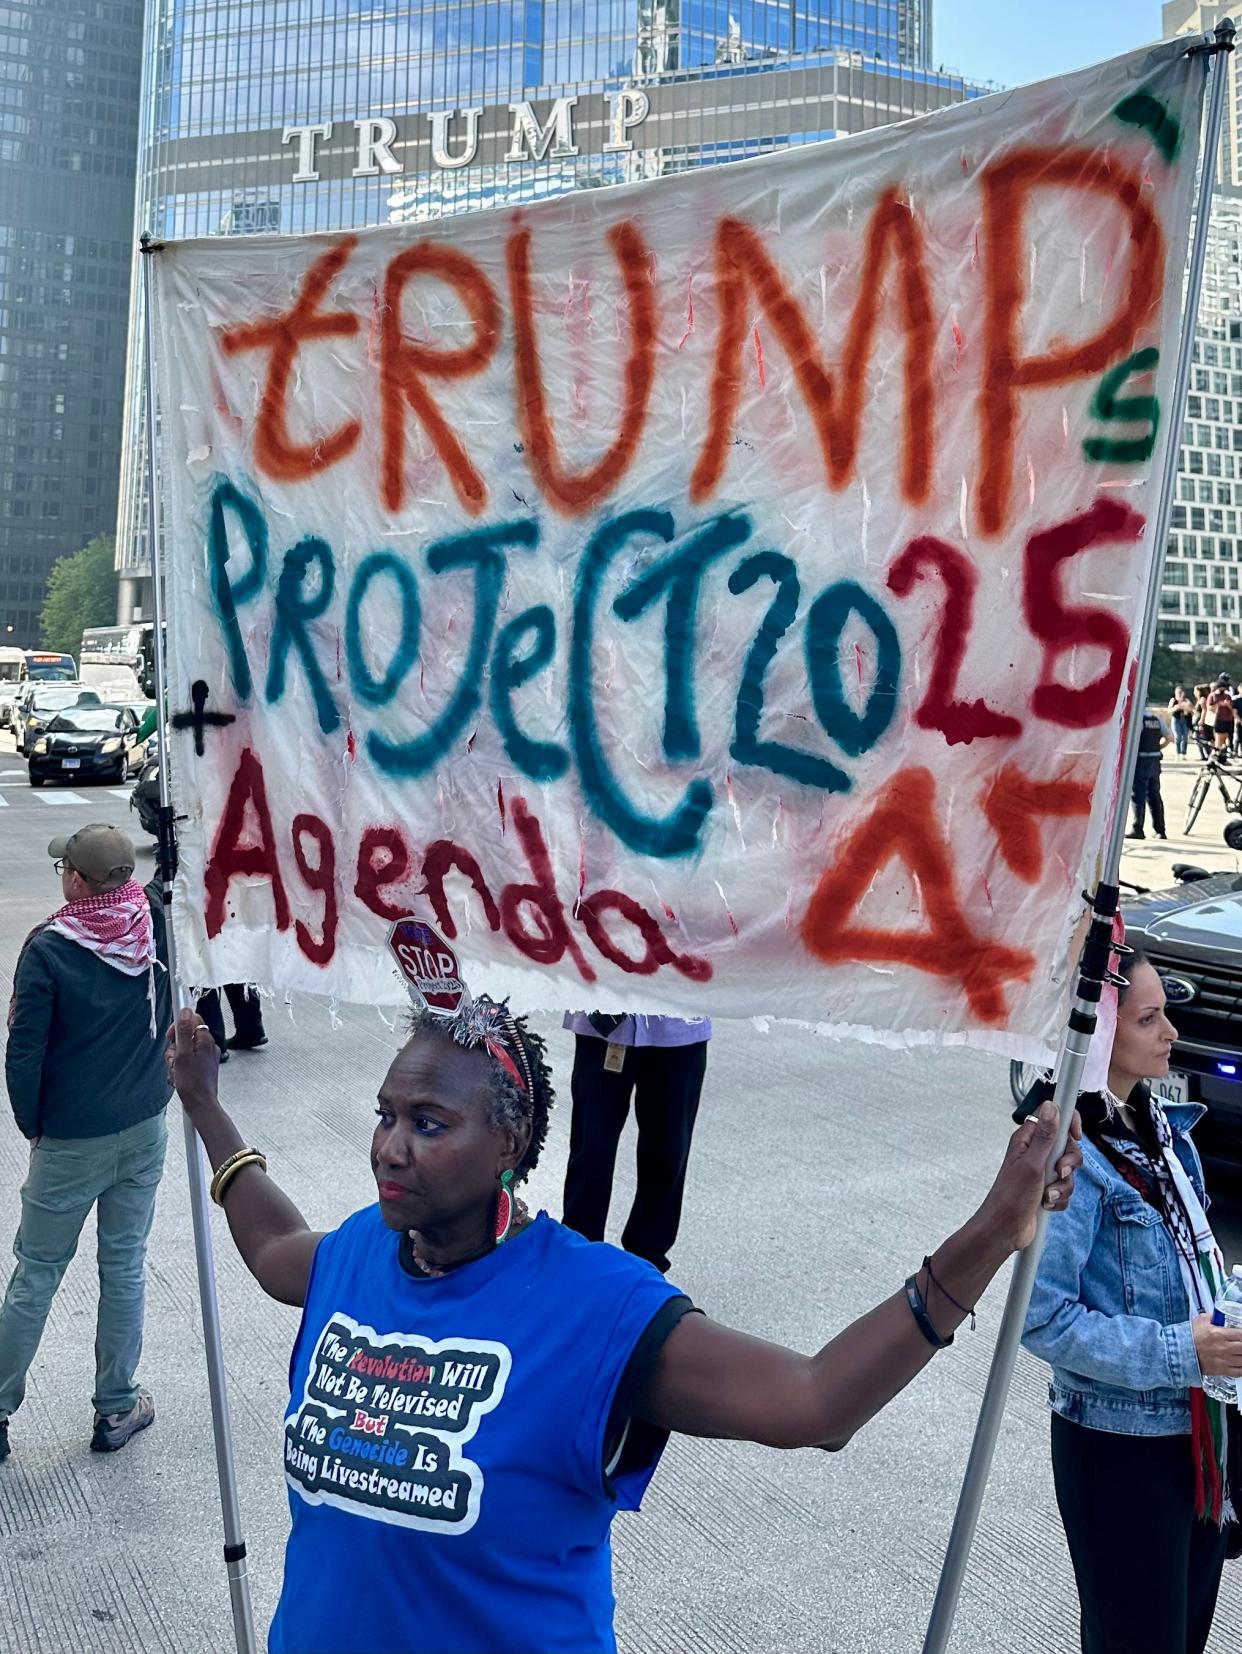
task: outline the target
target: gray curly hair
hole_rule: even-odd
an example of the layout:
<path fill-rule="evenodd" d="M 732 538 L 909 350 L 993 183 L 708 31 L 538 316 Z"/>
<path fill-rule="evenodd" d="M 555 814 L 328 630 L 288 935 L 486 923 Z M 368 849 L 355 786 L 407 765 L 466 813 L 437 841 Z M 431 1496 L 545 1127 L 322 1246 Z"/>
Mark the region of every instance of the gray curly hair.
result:
<path fill-rule="evenodd" d="M 491 1058 L 486 1067 L 489 1097 L 488 1124 L 493 1131 L 518 1131 L 527 1123 L 531 1133 L 525 1153 L 515 1170 L 515 1182 L 522 1183 L 537 1164 L 546 1138 L 550 1110 L 556 1101 L 543 1039 L 529 1028 L 524 1017 L 513 1016 L 506 1004 L 481 996 L 449 1019 L 423 1008 L 412 1011 L 406 1026 L 410 1039 L 432 1037 L 448 1040 L 467 1049 L 480 1049 Z M 519 1071 L 530 1075 L 529 1093 L 521 1088 L 510 1072 L 492 1054 L 488 1045 L 502 1045 Z"/>

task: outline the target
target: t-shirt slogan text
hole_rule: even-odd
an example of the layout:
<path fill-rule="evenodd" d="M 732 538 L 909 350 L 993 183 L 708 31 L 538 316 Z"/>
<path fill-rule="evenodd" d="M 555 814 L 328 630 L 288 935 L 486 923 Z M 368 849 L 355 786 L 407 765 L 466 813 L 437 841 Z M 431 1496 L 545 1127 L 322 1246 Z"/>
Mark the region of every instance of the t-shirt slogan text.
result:
<path fill-rule="evenodd" d="M 332 1315 L 317 1339 L 300 1406 L 285 1422 L 285 1469 L 290 1485 L 310 1503 L 326 1502 L 361 1515 L 426 1531 L 464 1533 L 473 1526 L 480 1512 L 484 1478 L 479 1466 L 462 1454 L 460 1446 L 474 1435 L 482 1416 L 500 1404 L 512 1366 L 507 1346 L 491 1341 L 431 1341 L 398 1332 L 381 1335 L 340 1312 Z"/>

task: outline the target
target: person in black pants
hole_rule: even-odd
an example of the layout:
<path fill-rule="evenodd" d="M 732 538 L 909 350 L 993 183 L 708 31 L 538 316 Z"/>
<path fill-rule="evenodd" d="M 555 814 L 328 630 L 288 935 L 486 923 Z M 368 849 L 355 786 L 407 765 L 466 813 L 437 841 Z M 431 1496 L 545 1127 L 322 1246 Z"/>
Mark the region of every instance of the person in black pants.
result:
<path fill-rule="evenodd" d="M 1146 811 L 1150 807 L 1153 830 L 1158 838 L 1165 839 L 1167 835 L 1161 788 L 1161 751 L 1169 741 L 1160 718 L 1149 709 L 1144 714 L 1132 790 L 1133 826 L 1127 837 L 1142 840 L 1146 835 L 1144 830 Z"/>
<path fill-rule="evenodd" d="M 231 983 L 223 987 L 233 1016 L 235 1032 L 231 1038 L 227 1037 L 219 989 L 211 989 L 200 998 L 196 1007 L 220 1051 L 220 1060 L 225 1062 L 229 1050 L 255 1050 L 267 1044 L 267 1038 L 263 1023 L 260 997 L 254 989 L 242 984 Z"/>
<path fill-rule="evenodd" d="M 622 1235 L 622 1247 L 667 1273 L 670 1252 L 678 1231 L 691 1143 L 706 1067 L 711 1021 L 573 1013 L 564 1022 L 577 1036 L 573 1073 L 570 1151 L 564 1193 L 564 1223 L 590 1240 L 603 1241 L 610 1202 L 618 1143 L 633 1099 L 638 1133 L 635 1198 Z"/>
<path fill-rule="evenodd" d="M 1194 1517 L 1194 1464 L 1186 1435 L 1132 1436 L 1090 1428 L 1052 1414 L 1052 1459 L 1057 1501 L 1072 1558 L 1092 1560 L 1076 1569 L 1084 1650 L 1110 1649 L 1182 1654 L 1205 1649 L 1213 1623 L 1228 1535 L 1217 1524 Z M 1158 1588 L 1144 1589 L 1135 1571 L 1139 1555 L 1162 1570 Z M 1132 1589 L 1117 1588 L 1124 1579 L 1132 1582 Z"/>
<path fill-rule="evenodd" d="M 1082 1654 L 1205 1654 L 1225 1559 L 1242 1547 L 1233 1514 L 1242 1504 L 1239 1415 L 1216 1391 L 1216 1382 L 1242 1377 L 1242 1329 L 1214 1323 L 1213 1307 L 1225 1280 L 1225 1263 L 1207 1217 L 1202 1165 L 1190 1135 L 1198 1110 L 1163 1100 L 1151 1083 L 1166 1077 L 1177 1031 L 1166 1015 L 1164 984 L 1153 964 L 1135 951 L 1123 960 L 1114 952 L 1105 995 L 1116 995 L 1116 1020 L 1105 1087 L 1078 1095 L 1083 1163 L 1073 1198 L 1050 1221 L 1023 1334 L 1026 1349 L 1049 1363 L 1053 1481 L 1078 1589 Z M 1018 1112 L 1039 1105 L 1052 1091 L 1051 1080 L 1038 1082 Z"/>

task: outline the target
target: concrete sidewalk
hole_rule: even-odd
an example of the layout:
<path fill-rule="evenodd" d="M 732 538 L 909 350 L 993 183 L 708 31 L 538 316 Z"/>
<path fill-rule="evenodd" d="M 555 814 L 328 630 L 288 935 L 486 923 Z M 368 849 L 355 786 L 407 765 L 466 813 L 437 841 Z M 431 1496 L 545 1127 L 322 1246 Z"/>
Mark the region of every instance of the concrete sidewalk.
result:
<path fill-rule="evenodd" d="M 673 1277 L 714 1317 L 809 1350 L 895 1288 L 987 1189 L 1009 1131 L 1005 1064 L 964 1053 L 904 1055 L 829 1043 L 796 1029 L 726 1024 L 714 1040 Z M 977 1334 L 965 1330 L 906 1394 L 839 1456 L 675 1439 L 640 1514 L 616 1522 L 618 1622 L 625 1654 L 917 1654 L 984 1384 L 1005 1286 L 1001 1279 L 981 1305 Z M 4 1566 L 1 1654 L 227 1654 L 232 1647 L 178 1110 L 173 1109 L 173 1143 L 152 1241 L 144 1379 L 156 1396 L 157 1424 L 114 1458 L 88 1453 L 95 1291 L 91 1229 L 56 1303 L 25 1405 L 12 1421 L 14 1456 L 0 1472 L 0 1552 Z M 222 1073 L 224 1100 L 313 1225 L 327 1228 L 374 1197 L 367 1156 L 373 1099 L 397 1038 L 373 1010 L 339 1011 L 306 999 L 269 1009 L 270 1047 L 232 1060 Z M 955 1654 L 1069 1654 L 1077 1648 L 1076 1597 L 1051 1489 L 1044 1369 L 1022 1357 L 954 1644 Z M 296 1314 L 266 1300 L 243 1269 L 217 1216 L 216 1251 L 242 1502 L 261 1640 L 278 1590 L 287 1517 L 279 1441 Z M 0 812 L 0 996 L 6 1000 L 19 941 L 55 902 L 45 842 L 74 813 L 0 775 L 9 807 Z M 567 1101 L 556 1113 L 531 1202 L 558 1213 L 568 1137 L 569 1037 L 544 1022 Z M 0 1120 L 0 1232 L 12 1233 L 28 1151 L 12 1125 Z M 1237 1567 L 1227 1576 L 1211 1654 L 1242 1648 Z M 612 1227 L 619 1232 L 631 1194 L 632 1138 L 626 1135 Z M 130 821 L 124 802 L 98 789 L 81 818 Z"/>
<path fill-rule="evenodd" d="M 1191 789 L 1202 767 L 1193 744 L 1184 760 L 1171 755 L 1173 748 L 1166 748 L 1162 765 L 1161 792 L 1165 806 L 1167 842 L 1155 838 L 1150 818 L 1146 826 L 1147 838 L 1143 841 L 1127 840 L 1123 851 L 1122 878 L 1156 889 L 1172 882 L 1171 868 L 1174 862 L 1194 863 L 1213 871 L 1242 872 L 1242 856 L 1229 849 L 1222 837 L 1223 829 L 1231 819 L 1242 819 L 1228 813 L 1214 783 L 1189 835 L 1184 829 Z M 1231 764 L 1237 776 L 1238 788 L 1242 790 L 1242 758 Z M 1133 821 L 1132 811 L 1127 818 L 1128 827 Z"/>

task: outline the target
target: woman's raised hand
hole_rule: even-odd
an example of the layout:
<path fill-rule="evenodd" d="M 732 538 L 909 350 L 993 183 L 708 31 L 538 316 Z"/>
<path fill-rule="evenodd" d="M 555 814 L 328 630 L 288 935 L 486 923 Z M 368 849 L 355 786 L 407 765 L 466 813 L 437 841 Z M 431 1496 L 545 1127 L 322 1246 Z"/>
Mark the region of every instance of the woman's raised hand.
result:
<path fill-rule="evenodd" d="M 202 1019 L 192 1010 L 184 1009 L 179 1011 L 167 1037 L 166 1060 L 170 1081 L 191 1116 L 197 1105 L 216 1102 L 219 1064 L 218 1047 Z"/>
<path fill-rule="evenodd" d="M 1056 1140 L 1059 1115 L 1051 1098 L 1012 1134 L 1000 1170 L 977 1216 L 1002 1238 L 1010 1251 L 1023 1250 L 1034 1240 L 1038 1209 L 1063 1210 L 1072 1196 L 1075 1173 L 1082 1163 L 1080 1118 L 1075 1111 L 1065 1149 L 1057 1162 L 1055 1182 L 1047 1183 L 1047 1164 Z"/>

